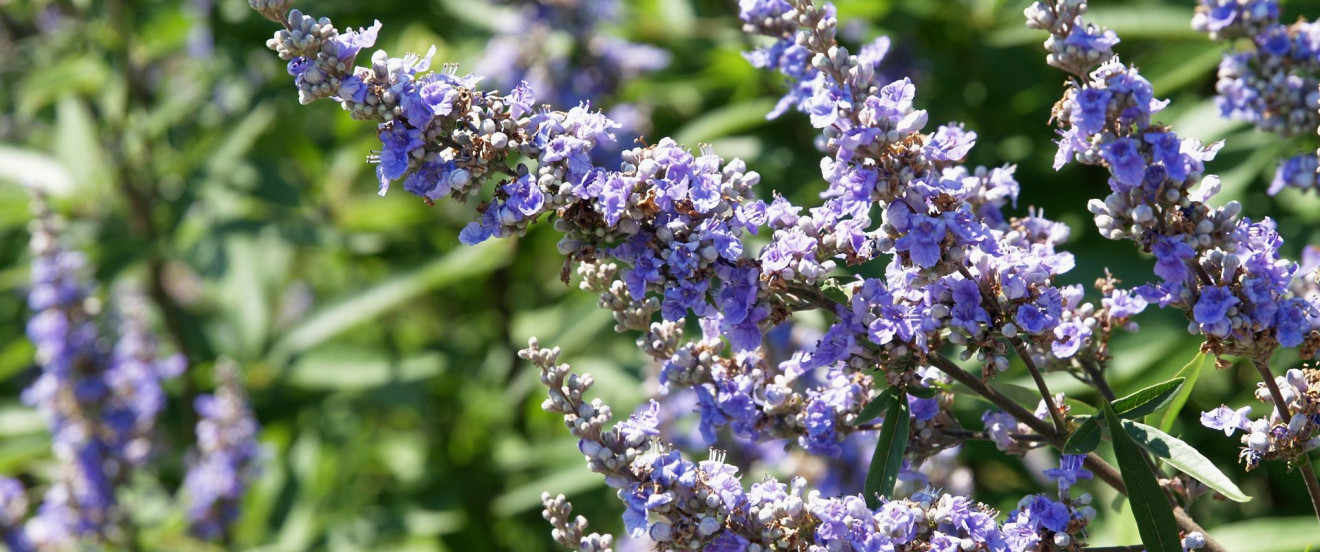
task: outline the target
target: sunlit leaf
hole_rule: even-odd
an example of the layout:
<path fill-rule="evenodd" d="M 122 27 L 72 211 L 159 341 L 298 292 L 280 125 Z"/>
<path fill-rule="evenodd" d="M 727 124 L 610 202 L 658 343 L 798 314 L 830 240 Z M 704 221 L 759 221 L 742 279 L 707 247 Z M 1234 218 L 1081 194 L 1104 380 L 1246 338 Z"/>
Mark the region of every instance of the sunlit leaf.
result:
<path fill-rule="evenodd" d="M 1150 426 L 1130 420 L 1123 420 L 1123 429 L 1136 443 L 1175 468 L 1189 475 L 1228 498 L 1238 502 L 1250 501 L 1251 497 L 1242 492 L 1236 485 L 1207 458 L 1194 448 L 1181 440 Z"/>
<path fill-rule="evenodd" d="M 1112 407 L 1121 418 L 1134 419 L 1159 411 L 1170 403 L 1185 382 L 1184 378 L 1179 377 L 1162 383 L 1142 389 L 1125 397 L 1119 398 L 1112 402 Z"/>
<path fill-rule="evenodd" d="M 1164 413 L 1161 417 L 1157 427 L 1162 431 L 1166 432 L 1170 430 L 1191 394 L 1200 375 L 1207 357 L 1205 353 L 1200 353 L 1180 369 L 1176 376 L 1185 379 L 1185 383 L 1173 397 Z"/>

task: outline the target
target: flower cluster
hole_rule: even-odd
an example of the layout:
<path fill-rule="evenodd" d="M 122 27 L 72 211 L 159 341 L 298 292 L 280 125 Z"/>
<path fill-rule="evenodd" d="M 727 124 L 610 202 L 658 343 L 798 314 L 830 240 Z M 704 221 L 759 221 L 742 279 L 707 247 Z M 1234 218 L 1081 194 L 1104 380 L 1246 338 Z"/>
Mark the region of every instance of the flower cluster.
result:
<path fill-rule="evenodd" d="M 165 355 L 149 327 L 147 300 L 130 289 L 116 290 L 108 319 L 116 325 L 106 336 L 98 326 L 99 305 L 84 274 L 86 262 L 80 253 L 62 248 L 61 225 L 38 192 L 34 200 L 36 215 L 32 229 L 32 286 L 27 297 L 34 314 L 28 325 L 28 335 L 37 347 L 36 360 L 42 373 L 23 394 L 23 400 L 44 414 L 52 433 L 52 445 L 59 467 L 34 516 L 23 523 L 27 508 L 25 493 L 19 481 L 0 477 L 0 537 L 11 550 L 65 550 L 80 546 L 132 546 L 132 536 L 115 491 L 130 482 L 135 470 L 146 468 L 156 453 L 155 423 L 168 401 L 162 384 L 184 372 L 187 363 L 181 354 Z M 217 395 L 199 397 L 197 409 L 202 418 L 197 429 L 201 453 L 186 479 L 195 533 L 204 538 L 217 538 L 238 514 L 237 503 L 246 488 L 254 460 L 256 424 L 244 402 L 235 374 L 222 370 L 226 374 Z"/>
<path fill-rule="evenodd" d="M 808 492 L 800 477 L 786 484 L 768 477 L 745 490 L 736 469 L 719 457 L 697 462 L 684 459 L 677 451 L 654 449 L 649 439 L 659 432 L 655 405 L 609 428 L 613 417 L 610 408 L 597 400 L 586 402 L 584 395 L 593 384 L 591 377 L 572 374 L 567 364 L 557 364 L 559 349 L 542 349 L 534 339 L 519 355 L 537 365 L 550 394 L 542 408 L 562 414 L 592 470 L 603 474 L 628 507 L 624 517 L 627 531 L 634 536 L 646 535 L 665 550 L 709 550 L 747 552 L 773 549 L 812 550 L 844 550 L 849 549 L 1026 551 L 1031 550 L 1081 550 L 1085 545 L 1082 535 L 1094 513 L 1087 494 L 1075 502 L 1066 496 L 1074 482 L 1091 477 L 1076 457 L 1064 457 L 1061 467 L 1047 474 L 1059 482 L 1061 502 L 1040 494 L 1025 498 L 1001 525 L 994 510 L 965 498 L 932 491 L 919 492 L 907 499 L 887 499 L 877 508 L 870 508 L 860 495 L 826 498 L 817 491 Z M 607 550 L 612 539 L 595 534 L 584 536 L 585 519 L 568 520 L 569 508 L 562 497 L 544 497 L 545 515 L 555 527 L 555 540 L 573 549 Z M 1041 548 L 1041 542 L 1053 543 L 1051 548 Z"/>
<path fill-rule="evenodd" d="M 1103 200 L 1092 200 L 1089 207 L 1103 236 L 1112 239 L 1130 239 L 1155 256 L 1154 272 L 1163 281 L 1139 288 L 1142 300 L 1180 308 L 1189 313 L 1189 331 L 1205 335 L 1213 352 L 1266 355 L 1278 346 L 1295 347 L 1318 337 L 1313 329 L 1318 313 L 1314 297 L 1298 297 L 1291 289 L 1298 266 L 1278 254 L 1282 241 L 1268 217 L 1260 222 L 1237 218 L 1242 206 L 1235 202 L 1217 208 L 1206 203 L 1218 190 L 1218 177 L 1203 175 L 1205 162 L 1213 158 L 1220 144 L 1206 146 L 1193 139 L 1181 139 L 1169 128 L 1152 123 L 1152 117 L 1168 103 L 1155 98 L 1152 86 L 1139 72 L 1114 58 L 1091 64 L 1059 63 L 1076 76 L 1053 113 L 1061 129 L 1056 169 L 1072 160 L 1108 168 L 1111 194 Z M 1084 2 L 1064 0 L 1052 3 L 1038 2 L 1026 11 L 1030 26 L 1050 31 L 1055 50 L 1064 38 L 1083 28 Z M 1089 51 L 1076 45 L 1065 54 L 1078 59 L 1100 59 L 1111 52 L 1114 40 L 1091 42 Z M 1067 56 L 1054 50 L 1052 57 Z"/>
<path fill-rule="evenodd" d="M 459 237 L 465 244 L 518 235 L 544 216 L 560 233 L 566 283 L 576 265 L 582 288 L 596 293 L 621 332 L 638 332 L 638 348 L 657 362 L 657 384 L 665 399 L 697 411 L 701 442 L 711 445 L 728 436 L 755 443 L 793 438 L 806 453 L 843 457 L 845 436 L 875 428 L 860 413 L 881 396 L 905 397 L 910 406 L 906 460 L 914 463 L 976 435 L 1015 452 L 1042 441 L 1060 447 L 1068 435 L 1067 409 L 1039 375 L 1042 370 L 1068 370 L 1101 388 L 1109 338 L 1115 329 L 1135 330 L 1134 317 L 1152 303 L 1182 307 L 1215 353 L 1263 353 L 1320 339 L 1311 326 L 1317 310 L 1295 290 L 1296 265 L 1282 258 L 1272 222 L 1240 220 L 1240 205 L 1208 206 L 1219 181 L 1201 174 L 1218 148 L 1183 139 L 1151 119 L 1164 105 L 1140 73 L 1111 59 L 1117 36 L 1081 22 L 1084 1 L 1040 2 L 1027 11 L 1032 26 L 1050 31 L 1050 62 L 1077 75 L 1056 115 L 1062 127 L 1058 165 L 1074 160 L 1109 167 L 1111 196 L 1090 206 L 1106 237 L 1132 239 L 1155 254 L 1158 283 L 1125 290 L 1110 276 L 1099 281 L 1100 302 L 1087 302 L 1081 287 L 1056 285 L 1056 278 L 1074 268 L 1074 256 L 1058 249 L 1070 232 L 1038 211 L 1010 218 L 1019 190 L 1012 166 L 971 168 L 962 164 L 977 136 L 956 122 L 925 131 L 929 115 L 914 106 L 915 87 L 909 79 L 885 80 L 877 71 L 888 44 L 877 40 L 854 54 L 837 42 L 835 8 L 805 0 L 743 0 L 739 11 L 746 30 L 773 42 L 746 55 L 754 64 L 786 74 L 791 88 L 772 116 L 795 108 L 821 132 L 823 204 L 805 209 L 777 196 L 757 198 L 758 173 L 703 146 L 695 152 L 668 138 L 623 151 L 616 166 L 596 161 L 621 125 L 587 105 L 533 108 L 537 91 L 524 81 L 506 92 L 478 90 L 479 76 L 429 72 L 430 57 L 373 55 L 371 67 L 353 67 L 343 43 L 369 47 L 376 29 L 341 34 L 327 19 L 273 13 L 272 2 L 251 2 L 283 27 L 267 44 L 288 61 L 303 100 L 332 97 L 357 117 L 377 121 L 383 149 L 374 158 L 383 193 L 394 180 L 425 200 L 486 198 Z M 610 407 L 582 399 L 591 378 L 576 376 L 534 343 L 521 354 L 539 367 L 550 395 L 543 408 L 563 415 L 590 467 L 620 493 L 630 536 L 646 536 L 665 549 L 760 550 L 766 547 L 830 550 L 851 546 L 905 550 L 1078 550 L 1089 513 L 1065 495 L 1081 473 L 1079 456 L 1050 473 L 1060 482 L 1061 502 L 1031 496 L 1000 526 L 990 511 L 957 497 L 925 492 L 868 509 L 864 498 L 826 498 L 771 479 L 744 491 L 735 468 L 722 457 L 697 463 L 653 443 L 666 423 L 660 402 L 651 402 L 612 428 Z M 976 389 L 1008 414 L 989 414 L 986 433 L 964 432 L 949 411 L 946 375 Z M 1044 399 L 1036 417 L 983 382 L 1009 368 L 1010 349 L 1024 360 Z M 818 338 L 777 356 L 767 333 L 809 309 L 825 310 L 830 324 Z M 585 520 L 570 520 L 566 501 L 545 496 L 546 514 L 560 543 L 589 550 L 611 549 L 612 538 L 585 534 Z M 858 265 L 885 257 L 883 277 L 831 277 L 839 264 Z M 943 356 L 950 350 L 982 367 L 980 379 Z M 1194 521 L 1178 519 L 1190 548 L 1198 547 Z M 1118 488 L 1112 468 L 1096 473 Z M 749 235 L 763 236 L 757 251 Z"/>
<path fill-rule="evenodd" d="M 1249 39 L 1253 48 L 1234 48 L 1225 54 L 1219 67 L 1216 102 L 1224 117 L 1248 121 L 1261 130 L 1286 136 L 1309 135 L 1320 125 L 1320 45 L 1320 24 L 1302 20 L 1287 26 L 1280 22 L 1280 8 L 1276 0 L 1201 0 L 1192 23 L 1193 28 L 1217 40 Z M 1287 187 L 1307 190 L 1316 187 L 1317 155 L 1307 153 L 1283 160 L 1268 191 L 1272 195 Z"/>
<path fill-rule="evenodd" d="M 196 397 L 195 408 L 200 417 L 196 428 L 197 448 L 183 484 L 188 498 L 187 514 L 194 534 L 205 539 L 218 539 L 226 535 L 239 515 L 241 501 L 258 470 L 260 449 L 256 440 L 258 425 L 248 404 L 235 366 L 227 361 L 216 365 L 218 386 L 214 394 Z"/>
<path fill-rule="evenodd" d="M 1224 405 L 1201 415 L 1201 423 L 1208 428 L 1224 431 L 1230 437 L 1239 430 L 1243 431 L 1241 459 L 1248 471 L 1258 467 L 1263 460 L 1283 460 L 1289 463 L 1306 462 L 1306 452 L 1320 447 L 1320 370 L 1305 368 L 1288 370 L 1285 375 L 1276 378 L 1275 383 L 1286 402 L 1286 412 L 1273 408 L 1269 416 L 1253 419 L 1248 416 L 1252 409 L 1249 405 L 1236 410 Z M 1256 393 L 1257 399 L 1272 405 L 1274 401 L 1266 384 L 1261 382 Z"/>
<path fill-rule="evenodd" d="M 27 526 L 28 537 L 38 545 L 61 546 L 79 538 L 114 543 L 122 539 L 115 488 L 128 480 L 132 469 L 145 463 L 152 450 L 154 425 L 163 403 L 162 381 L 178 375 L 185 367 L 181 357 L 158 358 L 155 341 L 146 328 L 140 301 L 129 295 L 119 301 L 122 320 L 113 352 L 102 348 L 95 317 L 98 307 L 82 274 L 86 263 L 81 254 L 62 248 L 59 224 L 39 194 L 34 201 L 36 212 L 31 241 L 33 257 L 29 306 L 35 313 L 28 323 L 28 335 L 37 348 L 36 359 L 42 373 L 22 395 L 24 402 L 37 408 L 45 417 L 52 433 L 53 452 L 61 464 L 56 481 L 48 490 L 35 518 Z"/>
<path fill-rule="evenodd" d="M 27 498 L 22 483 L 15 479 L 0 476 L 0 542 L 12 552 L 30 552 L 35 550 L 23 528 L 23 523 L 28 509 Z"/>
<path fill-rule="evenodd" d="M 794 437 L 810 452 L 832 454 L 875 389 L 867 369 L 884 366 L 899 386 L 915 382 L 913 360 L 948 339 L 985 364 L 988 373 L 1006 370 L 1009 340 L 1062 360 L 1105 338 L 1079 290 L 1054 288 L 1052 278 L 1073 268 L 1072 255 L 1054 250 L 1067 236 L 1067 228 L 1038 215 L 1009 220 L 1001 209 L 1017 199 L 1012 167 L 968 169 L 959 163 L 975 142 L 975 134 L 954 123 L 923 135 L 926 113 L 913 107 L 915 88 L 907 78 L 883 84 L 875 72 L 884 50 L 875 45 L 854 56 L 836 43 L 834 10 L 828 5 L 746 2 L 741 16 L 749 29 L 777 39 L 768 51 L 791 49 L 805 66 L 785 73 L 811 79 L 810 95 L 795 103 L 824 134 L 823 174 L 830 184 L 822 206 L 805 211 L 778 196 L 767 202 L 751 195 L 759 176 L 738 160 L 726 161 L 705 147 L 697 155 L 669 139 L 624 151 L 617 171 L 595 165 L 592 154 L 619 125 L 582 104 L 567 111 L 532 111 L 533 90 L 522 83 L 506 94 L 476 91 L 477 77 L 424 73 L 430 62 L 375 53 L 372 68 L 350 69 L 337 61 L 342 36 L 327 22 L 292 11 L 268 45 L 290 61 L 303 99 L 319 97 L 305 76 L 315 69 L 316 82 L 335 82 L 342 105 L 356 115 L 371 114 L 378 119 L 384 147 L 377 159 L 383 186 L 402 178 L 406 189 L 430 201 L 448 195 L 463 199 L 474 196 L 484 180 L 496 180 L 494 194 L 459 237 L 465 243 L 520 234 L 538 217 L 550 215 L 565 236 L 558 248 L 584 271 L 584 286 L 600 294 L 622 329 L 643 331 L 638 344 L 664 366 L 660 376 L 665 391 L 696 388 L 707 440 L 724 425 L 749 439 Z M 768 362 L 762 346 L 764 331 L 803 308 L 823 306 L 817 289 L 839 260 L 854 264 L 890 255 L 889 278 L 839 283 L 845 298 L 823 299 L 839 318 L 815 347 L 778 363 Z M 758 253 L 745 250 L 745 237 L 769 229 L 771 242 Z M 698 318 L 703 336 L 684 342 L 682 330 L 688 317 Z M 931 453 L 952 444 L 927 431 Z M 515 152 L 537 165 L 508 165 Z"/>

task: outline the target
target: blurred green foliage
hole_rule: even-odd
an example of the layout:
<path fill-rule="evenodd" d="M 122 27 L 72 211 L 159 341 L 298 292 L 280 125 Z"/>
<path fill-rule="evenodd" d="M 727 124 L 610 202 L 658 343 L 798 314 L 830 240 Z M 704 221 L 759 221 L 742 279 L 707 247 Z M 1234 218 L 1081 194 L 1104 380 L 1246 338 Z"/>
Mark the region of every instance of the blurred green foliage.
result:
<path fill-rule="evenodd" d="M 618 530 L 620 507 L 599 477 L 588 472 L 560 420 L 541 412 L 538 377 L 513 354 L 533 335 L 565 349 L 565 359 L 597 378 L 597 393 L 621 412 L 644 399 L 642 361 L 629 336 L 618 336 L 592 296 L 560 282 L 554 232 L 541 227 L 522 239 L 465 248 L 456 239 L 471 207 L 444 202 L 429 208 L 402 192 L 379 198 L 366 156 L 375 146 L 374 128 L 349 119 L 329 102 L 300 107 L 281 61 L 262 46 L 274 28 L 238 0 L 0 0 L 0 380 L 0 474 L 20 477 L 40 492 L 52 461 L 43 421 L 16 398 L 36 373 L 24 333 L 28 184 L 48 188 L 69 223 L 68 239 L 90 255 L 103 289 L 123 280 L 144 287 L 156 301 L 168 340 L 190 357 L 194 368 L 172 387 L 161 463 L 127 495 L 150 549 L 176 550 L 202 547 L 182 537 L 182 516 L 169 502 L 182 477 L 181 452 L 191 440 L 190 396 L 210 386 L 210 364 L 220 355 L 240 361 L 263 429 L 267 467 L 250 495 L 234 547 L 268 550 L 550 550 L 549 529 L 538 514 L 541 491 L 566 492 L 600 530 Z M 938 122 L 960 120 L 981 136 L 972 163 L 1018 165 L 1022 208 L 1036 206 L 1071 226 L 1079 263 L 1068 281 L 1088 284 L 1106 268 L 1135 284 L 1150 273 L 1150 261 L 1098 236 L 1083 206 L 1107 187 L 1099 168 L 1071 166 L 1055 174 L 1048 115 L 1064 76 L 1044 64 L 1040 35 L 1022 27 L 1022 3 L 997 0 L 840 0 L 839 11 L 859 39 L 886 32 L 895 40 L 886 71 L 914 76 L 920 105 Z M 764 175 L 764 187 L 809 205 L 822 186 L 810 127 L 803 118 L 763 119 L 782 87 L 778 78 L 752 69 L 739 55 L 750 43 L 739 29 L 733 0 L 639 0 L 628 3 L 617 33 L 672 50 L 674 63 L 659 75 L 628 85 L 619 98 L 654 106 L 654 136 L 674 135 L 687 144 L 710 143 L 725 157 L 741 156 Z M 1189 29 L 1192 1 L 1096 1 L 1092 14 L 1125 38 L 1118 51 L 1141 66 L 1161 96 L 1174 99 L 1164 118 L 1186 136 L 1229 142 L 1210 170 L 1224 176 L 1226 198 L 1241 199 L 1249 216 L 1275 216 L 1294 256 L 1303 244 L 1320 242 L 1320 200 L 1290 191 L 1271 199 L 1262 193 L 1278 156 L 1316 146 L 1309 137 L 1285 142 L 1219 118 L 1210 98 L 1221 48 Z M 1236 443 L 1198 425 L 1196 415 L 1223 402 L 1252 405 L 1253 371 L 1236 367 L 1204 371 L 1173 431 L 1209 456 L 1256 499 L 1246 505 L 1203 500 L 1191 512 L 1231 549 L 1252 552 L 1298 550 L 1316 539 L 1303 488 L 1277 465 L 1249 475 L 1236 468 Z M 396 54 L 438 44 L 437 60 L 473 64 L 491 32 L 490 8 L 478 0 L 326 0 L 299 7 L 347 26 L 384 22 L 380 46 Z M 1170 313 L 1147 313 L 1140 333 L 1117 341 L 1110 380 L 1120 395 L 1169 378 L 1197 354 L 1197 344 Z M 983 501 L 1005 507 L 1040 484 L 1020 462 L 975 443 L 964 449 Z M 1103 509 L 1094 543 L 1125 544 L 1137 540 L 1130 516 Z M 1049 382 L 1085 401 L 1095 398 L 1065 375 Z M 1288 2 L 1286 13 L 1320 15 L 1320 1 Z M 958 412 L 974 428 L 982 406 L 969 400 Z"/>

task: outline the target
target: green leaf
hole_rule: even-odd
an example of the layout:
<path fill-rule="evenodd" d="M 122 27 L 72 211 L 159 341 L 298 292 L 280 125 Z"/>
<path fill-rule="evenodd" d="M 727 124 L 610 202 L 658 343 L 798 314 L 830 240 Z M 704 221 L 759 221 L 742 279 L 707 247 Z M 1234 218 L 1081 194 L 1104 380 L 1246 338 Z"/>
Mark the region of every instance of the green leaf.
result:
<path fill-rule="evenodd" d="M 67 196 L 75 191 L 75 179 L 73 174 L 62 162 L 46 153 L 0 144 L 0 181 L 7 181 L 14 184 L 31 185 L 55 196 Z M 25 222 L 28 220 L 27 212 L 24 216 L 10 220 Z M 26 197 L 26 192 L 17 187 L 10 187 L 10 189 L 23 191 Z"/>
<path fill-rule="evenodd" d="M 862 408 L 856 419 L 856 423 L 859 424 L 870 421 L 878 417 L 882 411 L 887 410 L 895 400 L 895 395 L 890 388 L 886 388 Z"/>
<path fill-rule="evenodd" d="M 1123 429 L 1135 442 L 1175 468 L 1189 475 L 1232 500 L 1239 502 L 1251 501 L 1251 497 L 1245 494 L 1207 458 L 1194 448 L 1186 443 L 1153 427 L 1134 421 L 1122 420 Z"/>
<path fill-rule="evenodd" d="M 1065 454 L 1084 454 L 1094 451 L 1099 445 L 1101 438 L 1101 428 L 1099 423 L 1095 417 L 1088 417 L 1069 437 L 1064 447 Z"/>
<path fill-rule="evenodd" d="M 1224 550 L 1231 550 L 1235 552 L 1294 552 L 1318 543 L 1315 516 L 1298 516 L 1296 517 L 1257 517 L 1234 523 L 1215 527 L 1214 536 Z"/>
<path fill-rule="evenodd" d="M 851 296 L 851 287 L 845 287 L 849 284 L 856 281 L 855 278 L 843 277 L 831 277 L 822 282 L 820 288 L 825 295 L 830 299 L 838 303 L 845 305 L 849 304 Z"/>
<path fill-rule="evenodd" d="M 876 508 L 880 506 L 879 497 L 891 495 L 899 473 L 902 467 L 903 458 L 910 431 L 910 419 L 906 394 L 901 394 L 888 407 L 885 418 L 864 484 L 864 495 L 869 508 Z"/>
<path fill-rule="evenodd" d="M 1173 397 L 1158 424 L 1159 429 L 1166 432 L 1170 430 L 1179 413 L 1187 401 L 1202 371 L 1207 355 L 1202 352 L 1180 369 L 1176 376 L 1185 378 L 1186 382 Z"/>
<path fill-rule="evenodd" d="M 1111 405 L 1104 403 L 1104 413 L 1114 446 L 1114 450 L 1139 532 L 1148 552 L 1182 552 L 1181 541 L 1171 505 L 1140 449 L 1126 432 L 1112 429 L 1120 427 L 1120 419 Z"/>
<path fill-rule="evenodd" d="M 688 123 L 675 134 L 675 140 L 683 144 L 696 144 L 747 131 L 767 124 L 766 114 L 774 109 L 774 100 L 763 99 L 737 103 L 709 111 Z"/>
<path fill-rule="evenodd" d="M 288 331 L 272 348 L 271 356 L 275 365 L 283 364 L 289 357 L 320 344 L 353 327 L 374 321 L 387 312 L 405 305 L 423 294 L 466 278 L 488 273 L 508 263 L 512 258 L 510 252 L 511 242 L 504 240 L 492 240 L 481 245 L 458 249 L 409 273 L 387 280 L 336 302 L 304 318 L 302 322 Z"/>
<path fill-rule="evenodd" d="M 1029 410 L 1034 410 L 1041 400 L 1041 393 L 1036 389 L 1010 383 L 1002 382 L 989 382 L 988 385 L 993 389 Z"/>
<path fill-rule="evenodd" d="M 910 387 L 906 389 L 906 393 L 915 397 L 925 399 L 933 398 L 939 390 L 933 387 Z"/>
<path fill-rule="evenodd" d="M 1169 404 L 1185 382 L 1185 378 L 1175 378 L 1168 381 L 1145 388 L 1127 396 L 1115 400 L 1112 404 L 1113 409 L 1121 418 L 1135 419 L 1158 411 Z"/>
<path fill-rule="evenodd" d="M 53 150 L 55 155 L 73 178 L 81 193 L 85 194 L 98 189 L 108 180 L 106 176 L 113 172 L 108 164 L 98 131 L 98 122 L 88 106 L 77 98 L 69 96 L 59 101 L 56 107 L 57 132 Z"/>
<path fill-rule="evenodd" d="M 417 355 L 404 358 L 392 358 L 383 351 L 346 344 L 332 343 L 307 352 L 294 361 L 284 374 L 286 384 L 296 388 L 325 391 L 357 391 L 394 384 L 412 384 L 436 376 L 444 371 L 447 363 L 443 356 L 435 353 Z"/>

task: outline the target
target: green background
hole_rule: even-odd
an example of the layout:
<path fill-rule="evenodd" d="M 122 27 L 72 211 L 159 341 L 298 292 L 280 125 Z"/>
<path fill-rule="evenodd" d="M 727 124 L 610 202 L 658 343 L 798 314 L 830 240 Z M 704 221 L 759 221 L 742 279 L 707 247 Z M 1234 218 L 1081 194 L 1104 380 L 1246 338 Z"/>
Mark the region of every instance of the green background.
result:
<path fill-rule="evenodd" d="M 129 281 L 170 300 L 168 342 L 183 342 L 194 367 L 171 385 L 160 461 L 124 494 L 151 550 L 205 549 L 183 536 L 183 519 L 170 500 L 182 477 L 182 450 L 192 442 L 188 396 L 210 388 L 213 359 L 225 355 L 241 363 L 262 429 L 267 462 L 247 501 L 233 547 L 269 550 L 550 550 L 549 528 L 539 515 L 541 491 L 566 492 L 598 530 L 619 531 L 621 507 L 599 477 L 588 472 L 561 420 L 540 411 L 538 374 L 514 355 L 531 335 L 565 350 L 563 359 L 597 377 L 596 394 L 623 413 L 642 400 L 643 362 L 629 335 L 618 335 L 592 295 L 560 282 L 555 232 L 544 223 L 524 238 L 464 247 L 456 239 L 472 208 L 445 201 L 430 208 L 400 190 L 380 199 L 366 155 L 378 146 L 373 126 L 352 120 L 329 101 L 301 107 L 282 62 L 262 45 L 276 28 L 240 2 L 0 1 L 0 472 L 42 490 L 53 462 L 43 421 L 16 398 L 37 373 L 24 332 L 29 206 L 24 181 L 50 187 L 56 207 L 68 220 L 67 240 L 91 257 L 102 291 Z M 933 123 L 960 120 L 980 135 L 968 164 L 1017 164 L 1022 190 L 1018 215 L 1032 205 L 1072 227 L 1078 266 L 1063 281 L 1089 285 L 1107 268 L 1132 285 L 1149 279 L 1151 262 L 1129 244 L 1099 238 L 1084 204 L 1107 193 L 1103 168 L 1071 166 L 1055 173 L 1048 112 L 1062 92 L 1063 73 L 1045 65 L 1041 33 L 1023 27 L 1023 1 L 839 1 L 840 16 L 864 38 L 887 33 L 895 44 L 884 70 L 912 76 Z M 783 90 L 780 77 L 752 69 L 740 55 L 752 42 L 740 32 L 733 1 L 625 0 L 625 17 L 608 31 L 672 51 L 668 69 L 625 86 L 617 99 L 653 106 L 654 126 L 647 139 L 670 135 L 691 147 L 708 142 L 725 157 L 740 156 L 763 175 L 762 194 L 778 191 L 799 204 L 814 205 L 822 186 L 811 126 L 795 113 L 771 122 L 763 117 Z M 1283 140 L 1219 118 L 1211 100 L 1222 46 L 1189 29 L 1192 2 L 1096 2 L 1091 19 L 1119 31 L 1119 55 L 1138 65 L 1172 106 L 1159 117 L 1185 136 L 1229 142 L 1208 170 L 1224 177 L 1224 198 L 1243 201 L 1247 216 L 1275 216 L 1294 259 L 1304 244 L 1320 242 L 1320 199 L 1290 191 L 1272 199 L 1263 194 L 1278 157 L 1315 148 L 1314 136 Z M 1202 500 L 1190 511 L 1232 551 L 1301 551 L 1316 532 L 1300 480 L 1277 465 L 1246 475 L 1236 463 L 1237 441 L 1199 426 L 1197 414 L 1220 404 L 1251 405 L 1256 374 L 1246 366 L 1213 371 L 1208 364 L 1174 432 L 1207 454 L 1255 500 L 1246 504 Z M 325 0 L 297 6 L 346 27 L 384 22 L 378 46 L 396 55 L 438 45 L 436 60 L 472 66 L 492 31 L 487 4 L 470 0 Z M 1198 346 L 1178 314 L 1152 310 L 1141 317 L 1142 332 L 1118 338 L 1110 380 L 1120 395 L 1167 378 L 1194 357 Z M 1018 496 L 1044 488 L 1019 461 L 979 445 L 962 453 L 975 474 L 979 499 L 1008 511 Z M 1101 515 L 1092 532 L 1094 544 L 1126 544 L 1138 541 L 1129 513 L 1110 510 L 1110 495 L 1094 486 Z M 1320 12 L 1320 1 L 1286 3 L 1286 19 Z M 959 415 L 977 429 L 981 404 L 959 401 Z M 215 39 L 209 53 L 189 47 L 207 29 Z M 1275 370 L 1296 365 L 1296 358 L 1278 355 Z M 1071 379 L 1059 375 L 1051 384 L 1068 390 Z M 1073 384 L 1081 400 L 1096 398 Z"/>

